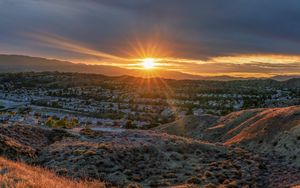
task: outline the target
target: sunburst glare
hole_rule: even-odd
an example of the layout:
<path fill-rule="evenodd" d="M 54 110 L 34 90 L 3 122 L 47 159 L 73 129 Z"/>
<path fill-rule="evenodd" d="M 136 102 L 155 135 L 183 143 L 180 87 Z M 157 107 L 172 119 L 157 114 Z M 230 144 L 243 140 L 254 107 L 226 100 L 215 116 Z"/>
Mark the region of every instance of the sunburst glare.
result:
<path fill-rule="evenodd" d="M 145 58 L 144 60 L 143 58 L 142 64 L 145 70 L 146 69 L 153 69 L 155 66 L 155 60 L 152 58 Z"/>

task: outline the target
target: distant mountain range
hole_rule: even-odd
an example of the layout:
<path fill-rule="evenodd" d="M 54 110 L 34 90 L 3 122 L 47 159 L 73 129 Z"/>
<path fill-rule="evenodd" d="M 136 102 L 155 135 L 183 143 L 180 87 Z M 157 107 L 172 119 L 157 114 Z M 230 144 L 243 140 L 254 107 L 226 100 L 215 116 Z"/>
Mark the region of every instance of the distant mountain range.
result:
<path fill-rule="evenodd" d="M 67 61 L 63 61 L 54 59 L 49 59 L 37 57 L 33 57 L 20 55 L 0 55 L 0 73 L 15 72 L 38 72 L 51 71 L 68 72 L 89 73 L 98 74 L 102 74 L 110 76 L 118 76 L 127 75 L 131 76 L 144 77 L 152 74 L 145 74 L 145 71 L 141 70 L 121 68 L 120 67 L 101 65 L 96 65 L 78 64 Z M 199 80 L 220 80 L 224 81 L 235 80 L 254 79 L 253 77 L 249 78 L 226 76 L 202 76 L 189 74 L 176 71 L 155 70 L 155 74 L 152 76 L 172 79 L 176 79 L 180 80 L 184 79 Z M 280 81 L 288 80 L 294 78 L 300 78 L 300 75 L 287 76 L 285 75 L 277 75 L 279 76 L 272 77 L 272 79 Z"/>

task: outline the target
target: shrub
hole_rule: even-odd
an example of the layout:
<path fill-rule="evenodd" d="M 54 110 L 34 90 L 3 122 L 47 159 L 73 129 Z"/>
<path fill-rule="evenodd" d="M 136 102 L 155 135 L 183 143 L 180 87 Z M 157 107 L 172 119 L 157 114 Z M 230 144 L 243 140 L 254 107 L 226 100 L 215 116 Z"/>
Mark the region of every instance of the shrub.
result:
<path fill-rule="evenodd" d="M 208 184 L 207 184 L 203 187 L 206 188 L 216 188 L 218 187 L 214 184 L 210 183 Z"/>
<path fill-rule="evenodd" d="M 81 129 L 79 133 L 82 135 L 92 137 L 96 136 L 95 135 L 95 131 L 94 131 L 88 126 L 84 127 L 86 128 Z"/>
<path fill-rule="evenodd" d="M 142 188 L 142 186 L 140 184 L 136 183 L 131 183 L 126 186 L 128 188 Z"/>
<path fill-rule="evenodd" d="M 55 123 L 55 122 L 52 117 L 49 117 L 46 123 L 46 126 L 51 127 L 53 127 Z"/>
<path fill-rule="evenodd" d="M 130 120 L 126 122 L 125 127 L 127 129 L 133 129 L 137 127 L 132 123 L 132 121 L 131 120 Z"/>
<path fill-rule="evenodd" d="M 204 175 L 206 176 L 204 177 L 212 177 L 213 175 L 210 171 L 206 171 Z"/>
<path fill-rule="evenodd" d="M 46 120 L 46 124 L 48 127 L 55 128 L 62 128 L 71 129 L 77 126 L 78 125 L 78 121 L 77 119 L 73 119 L 69 121 L 68 122 L 67 118 L 60 119 L 55 121 L 53 117 L 49 117 L 47 121 Z"/>
<path fill-rule="evenodd" d="M 190 178 L 186 181 L 186 183 L 191 184 L 201 184 L 202 182 L 200 178 L 194 176 Z"/>

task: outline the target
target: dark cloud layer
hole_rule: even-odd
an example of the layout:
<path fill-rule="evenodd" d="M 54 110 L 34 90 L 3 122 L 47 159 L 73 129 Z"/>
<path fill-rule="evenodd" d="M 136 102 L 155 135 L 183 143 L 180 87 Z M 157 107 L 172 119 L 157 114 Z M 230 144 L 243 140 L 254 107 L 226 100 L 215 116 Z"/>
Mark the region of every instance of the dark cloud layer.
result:
<path fill-rule="evenodd" d="M 76 41 L 90 48 L 115 55 L 120 56 L 126 55 L 136 40 L 142 43 L 148 43 L 153 40 L 165 48 L 172 57 L 206 60 L 218 56 L 226 56 L 242 54 L 289 54 L 300 55 L 300 1 L 294 0 L 232 0 L 228 1 L 222 0 L 152 0 L 54 0 L 50 1 L 42 0 L 0 0 L 0 52 L 14 52 L 40 54 L 51 56 L 73 56 L 79 58 L 83 56 L 44 45 L 27 36 L 26 33 L 36 33 L 45 32 Z"/>

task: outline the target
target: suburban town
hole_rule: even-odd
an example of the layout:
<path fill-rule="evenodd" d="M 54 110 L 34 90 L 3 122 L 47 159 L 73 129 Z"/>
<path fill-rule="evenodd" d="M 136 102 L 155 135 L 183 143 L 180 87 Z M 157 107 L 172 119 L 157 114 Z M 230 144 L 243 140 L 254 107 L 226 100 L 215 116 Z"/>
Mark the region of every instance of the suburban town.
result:
<path fill-rule="evenodd" d="M 43 73 L 34 73 L 0 74 L 0 123 L 13 124 L 20 122 L 23 124 L 55 127 L 72 128 L 76 126 L 82 126 L 128 128 L 149 129 L 165 123 L 169 123 L 185 116 L 191 115 L 200 116 L 204 114 L 210 114 L 220 116 L 235 111 L 252 108 L 282 107 L 300 104 L 300 87 L 294 87 L 294 85 L 270 80 L 252 80 L 253 84 L 249 84 L 251 81 L 230 81 L 225 82 L 217 81 L 199 81 L 154 79 L 146 80 L 142 78 L 128 77 L 110 77 L 99 75 L 87 75 L 76 73 L 63 73 L 48 72 Z M 247 88 L 243 86 L 243 82 L 247 83 Z"/>

